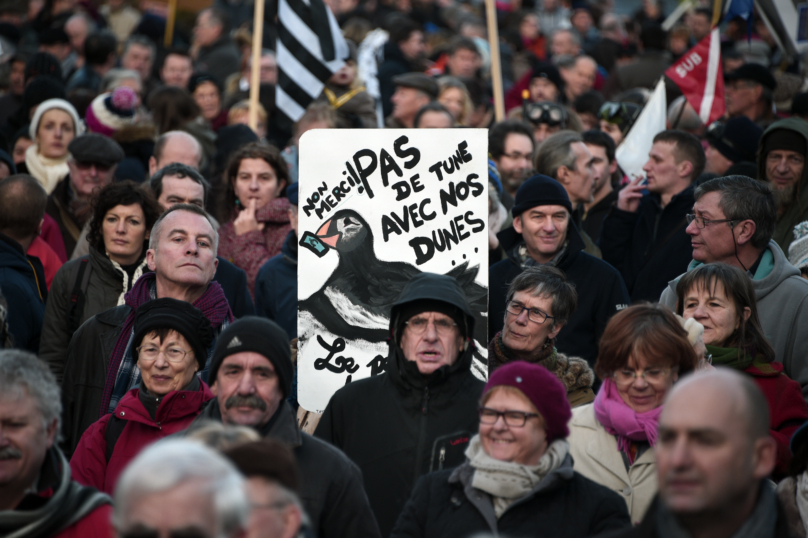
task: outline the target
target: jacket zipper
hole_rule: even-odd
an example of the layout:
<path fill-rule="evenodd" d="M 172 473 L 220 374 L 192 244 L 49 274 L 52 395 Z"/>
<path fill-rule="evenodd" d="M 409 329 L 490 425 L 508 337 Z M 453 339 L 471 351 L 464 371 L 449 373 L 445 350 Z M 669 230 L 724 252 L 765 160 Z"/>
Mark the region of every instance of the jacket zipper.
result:
<path fill-rule="evenodd" d="M 439 455 L 439 465 L 438 470 L 442 470 L 445 459 L 446 448 L 445 447 L 441 447 Z"/>
<path fill-rule="evenodd" d="M 428 387 L 425 387 L 421 410 L 422 414 L 420 422 L 414 472 L 412 483 L 414 485 L 416 480 L 420 476 L 420 472 L 422 465 L 422 455 L 424 448 L 426 433 L 429 392 Z"/>

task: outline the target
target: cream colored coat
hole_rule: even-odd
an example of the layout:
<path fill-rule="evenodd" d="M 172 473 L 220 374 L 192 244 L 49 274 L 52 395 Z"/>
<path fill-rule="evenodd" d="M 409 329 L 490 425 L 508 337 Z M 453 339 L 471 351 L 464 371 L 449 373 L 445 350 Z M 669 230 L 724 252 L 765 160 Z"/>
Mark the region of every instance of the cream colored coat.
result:
<path fill-rule="evenodd" d="M 572 419 L 569 426 L 570 435 L 567 439 L 570 445 L 570 452 L 574 461 L 574 470 L 586 477 L 620 494 L 626 502 L 631 520 L 636 524 L 641 520 L 657 492 L 657 479 L 654 453 L 652 449 L 646 450 L 627 472 L 622 456 L 618 450 L 616 437 L 607 433 L 605 428 L 596 420 L 593 403 L 573 409 Z"/>

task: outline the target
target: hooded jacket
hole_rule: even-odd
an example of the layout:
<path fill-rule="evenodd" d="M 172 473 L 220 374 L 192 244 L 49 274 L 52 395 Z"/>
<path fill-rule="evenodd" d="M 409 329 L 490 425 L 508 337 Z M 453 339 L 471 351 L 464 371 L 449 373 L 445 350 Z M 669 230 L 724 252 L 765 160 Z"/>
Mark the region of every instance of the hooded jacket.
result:
<path fill-rule="evenodd" d="M 808 325 L 805 321 L 808 317 L 808 281 L 800 277 L 800 271 L 788 262 L 783 252 L 774 240 L 770 240 L 768 247 L 763 253 L 757 270 L 752 279 L 761 325 L 765 335 L 774 349 L 776 360 L 784 365 L 785 374 L 800 384 L 803 396 L 808 400 Z M 675 310 L 677 300 L 676 287 L 680 276 L 670 281 L 661 296 L 659 302 Z M 694 260 L 688 267 L 688 271 L 702 264 Z"/>
<path fill-rule="evenodd" d="M 557 349 L 568 356 L 581 357 L 591 365 L 595 363 L 598 342 L 609 319 L 619 310 L 626 307 L 630 301 L 628 291 L 618 271 L 608 263 L 584 252 L 584 243 L 574 223 L 570 221 L 567 230 L 566 250 L 555 264 L 575 286 L 578 296 L 577 307 L 555 340 Z M 507 258 L 489 267 L 489 335 L 494 335 L 503 329 L 507 292 L 510 284 L 523 270 L 518 254 L 519 247 L 525 243 L 522 237 L 511 227 L 497 234 L 502 246 L 507 254 Z"/>
<path fill-rule="evenodd" d="M 313 534 L 321 538 L 345 538 L 350 537 L 377 538 L 381 537 L 369 505 L 367 496 L 362 486 L 361 472 L 344 454 L 330 445 L 299 430 L 295 414 L 289 403 L 283 402 L 269 422 L 257 430 L 260 435 L 283 443 L 292 448 L 298 468 L 300 488 L 299 497 L 310 519 Z M 218 398 L 208 401 L 202 412 L 189 427 L 187 433 L 203 427 L 209 422 L 222 422 Z"/>
<path fill-rule="evenodd" d="M 793 230 L 796 225 L 808 219 L 808 165 L 804 165 L 801 177 L 798 182 L 794 195 L 794 199 L 787 207 L 784 213 L 778 216 L 777 224 L 772 238 L 785 253 L 793 240 Z M 775 123 L 765 130 L 760 141 L 758 159 L 758 179 L 768 183 L 766 171 L 766 156 L 762 151 L 770 134 L 776 130 L 783 129 L 791 131 L 797 136 L 804 138 L 808 149 L 808 123 L 798 118 L 789 118 Z M 808 154 L 802 157 L 808 158 Z"/>
<path fill-rule="evenodd" d="M 392 533 L 390 538 L 425 538 L 466 537 L 479 534 L 515 538 L 585 537 L 631 527 L 625 504 L 617 494 L 573 471 L 573 460 L 568 454 L 559 468 L 552 471 L 526 496 L 511 504 L 498 519 L 490 495 L 473 487 L 472 482 L 475 470 L 468 462 L 456 469 L 431 474 L 420 479 L 411 498 L 404 509 Z"/>
<path fill-rule="evenodd" d="M 453 364 L 444 366 L 428 376 L 421 375 L 415 362 L 406 359 L 399 345 L 391 340 L 385 373 L 348 384 L 333 395 L 315 431 L 315 435 L 341 449 L 363 472 L 365 488 L 383 537 L 389 535 L 418 478 L 426 473 L 457 466 L 465 460 L 464 451 L 478 427 L 477 406 L 484 384 L 471 373 L 473 345 L 468 345 Z M 445 286 L 445 277 L 423 273 L 407 285 L 392 309 L 390 327 L 392 333 L 399 326 L 400 308 L 408 303 L 427 298 L 447 303 L 463 311 L 470 326 L 465 334 L 473 334 L 473 316 L 460 286 Z"/>
<path fill-rule="evenodd" d="M 297 338 L 297 307 L 298 303 L 297 286 L 297 273 L 298 251 L 297 237 L 293 230 L 288 234 L 280 253 L 269 260 L 261 267 L 256 280 L 255 288 L 256 310 L 258 314 L 274 321 L 286 331 L 290 339 Z"/>
<path fill-rule="evenodd" d="M 27 256 L 19 243 L 7 236 L 0 234 L 0 289 L 8 304 L 8 328 L 14 339 L 14 347 L 37 353 L 40 343 L 40 337 L 44 316 L 47 291 L 44 270 L 38 258 Z"/>

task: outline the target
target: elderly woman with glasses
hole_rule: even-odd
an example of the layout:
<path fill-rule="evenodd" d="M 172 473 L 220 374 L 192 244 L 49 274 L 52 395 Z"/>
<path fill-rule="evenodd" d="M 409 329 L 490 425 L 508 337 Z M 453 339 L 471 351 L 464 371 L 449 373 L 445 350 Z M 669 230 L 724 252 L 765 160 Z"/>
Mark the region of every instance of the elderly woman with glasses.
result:
<path fill-rule="evenodd" d="M 657 440 L 657 428 L 664 398 L 677 378 L 694 370 L 697 360 L 696 354 L 685 330 L 671 311 L 661 305 L 641 304 L 621 310 L 608 323 L 600 342 L 595 371 L 603 381 L 593 404 L 575 408 L 570 426 L 570 445 L 576 471 L 620 494 L 627 506 L 633 523 L 640 521 L 657 492 L 657 475 L 653 448 Z"/>
<path fill-rule="evenodd" d="M 390 538 L 466 536 L 485 532 L 495 536 L 586 537 L 630 526 L 625 504 L 619 495 L 575 472 L 566 439 L 571 412 L 564 387 L 556 377 L 541 366 L 516 360 L 496 370 L 484 388 L 479 410 L 479 433 L 472 438 L 466 451 L 466 461 L 458 468 L 432 473 L 421 478 L 398 520 Z"/>
<path fill-rule="evenodd" d="M 73 480 L 111 494 L 126 465 L 145 447 L 167 436 L 185 430 L 201 411 L 206 402 L 215 397 L 208 387 L 196 374 L 204 368 L 207 358 L 207 350 L 213 342 L 214 334 L 209 321 L 200 310 L 186 302 L 168 298 L 149 300 L 135 312 L 133 337 L 133 354 L 141 375 L 141 387 L 130 390 L 122 399 L 112 414 L 106 414 L 86 430 L 82 436 L 70 462 Z"/>

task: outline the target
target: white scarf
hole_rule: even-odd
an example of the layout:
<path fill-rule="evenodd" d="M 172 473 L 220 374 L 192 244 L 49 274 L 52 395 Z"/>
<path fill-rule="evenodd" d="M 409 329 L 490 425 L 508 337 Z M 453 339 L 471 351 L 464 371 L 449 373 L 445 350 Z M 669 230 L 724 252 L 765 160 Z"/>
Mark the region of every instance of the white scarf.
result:
<path fill-rule="evenodd" d="M 26 150 L 25 159 L 26 166 L 29 174 L 39 181 L 49 195 L 51 194 L 60 180 L 69 174 L 69 168 L 67 164 L 67 154 L 61 159 L 52 159 L 40 154 L 38 148 L 38 144 L 33 144 Z"/>
<path fill-rule="evenodd" d="M 134 285 L 137 281 L 148 268 L 146 259 L 144 258 L 133 274 L 131 283 L 129 280 L 129 276 L 126 270 L 123 269 L 121 265 L 110 258 L 108 251 L 106 254 L 115 269 L 122 273 L 123 281 L 122 291 L 117 301 L 117 306 L 121 306 L 125 304 L 125 295 Z"/>
<path fill-rule="evenodd" d="M 472 438 L 465 453 L 470 465 L 475 469 L 471 486 L 492 495 L 496 517 L 499 518 L 512 503 L 530 494 L 549 473 L 559 468 L 569 451 L 569 445 L 566 440 L 558 439 L 552 442 L 540 459 L 537 465 L 532 466 L 498 460 L 488 455 L 482 448 L 478 434 Z"/>

